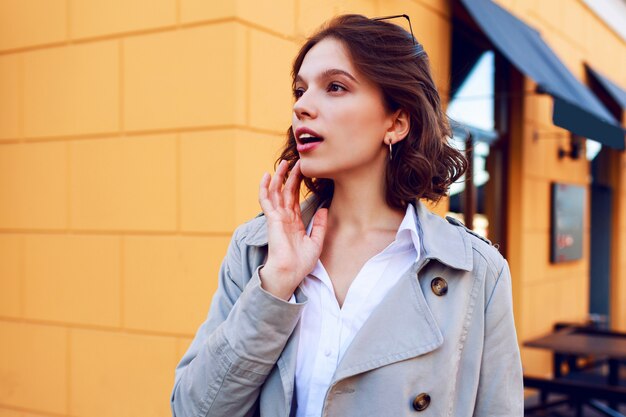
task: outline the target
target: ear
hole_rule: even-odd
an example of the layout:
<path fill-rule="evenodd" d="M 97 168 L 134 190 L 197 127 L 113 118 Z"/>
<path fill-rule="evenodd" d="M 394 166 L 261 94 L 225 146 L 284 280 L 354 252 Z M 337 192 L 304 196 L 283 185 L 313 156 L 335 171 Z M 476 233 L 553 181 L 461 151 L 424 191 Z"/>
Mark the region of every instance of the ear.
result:
<path fill-rule="evenodd" d="M 386 137 L 389 137 L 393 138 L 393 143 L 399 142 L 407 137 L 410 129 L 410 118 L 409 113 L 402 109 L 399 109 L 390 116 L 391 126 L 387 129 L 386 133 Z"/>

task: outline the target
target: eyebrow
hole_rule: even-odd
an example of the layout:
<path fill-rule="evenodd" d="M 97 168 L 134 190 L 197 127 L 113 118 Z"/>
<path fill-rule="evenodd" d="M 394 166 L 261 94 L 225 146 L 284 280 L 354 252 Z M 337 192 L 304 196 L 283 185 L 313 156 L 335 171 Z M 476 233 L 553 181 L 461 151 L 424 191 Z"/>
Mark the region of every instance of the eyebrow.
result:
<path fill-rule="evenodd" d="M 358 84 L 359 82 L 355 77 L 348 72 L 340 69 L 332 68 L 334 69 L 328 69 L 322 72 L 318 77 L 318 79 L 323 79 L 338 75 L 342 75 L 345 76 Z M 303 78 L 299 75 L 298 74 L 295 78 L 294 82 L 302 81 L 303 83 Z"/>

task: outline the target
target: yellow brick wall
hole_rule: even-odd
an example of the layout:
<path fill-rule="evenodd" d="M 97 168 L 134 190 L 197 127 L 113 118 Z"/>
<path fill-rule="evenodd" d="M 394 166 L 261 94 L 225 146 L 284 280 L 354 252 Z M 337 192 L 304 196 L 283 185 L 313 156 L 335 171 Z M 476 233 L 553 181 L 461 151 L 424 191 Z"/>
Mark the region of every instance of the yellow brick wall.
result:
<path fill-rule="evenodd" d="M 0 0 L 0 417 L 77 417 L 168 416 L 174 369 L 208 310 L 218 269 L 234 227 L 258 213 L 257 190 L 262 172 L 271 170 L 291 117 L 290 65 L 303 38 L 333 14 L 356 11 L 370 16 L 408 12 L 416 34 L 431 54 L 436 80 L 445 96 L 449 71 L 450 13 L 446 0 L 393 1 L 373 0 L 237 0 L 217 1 L 195 0 Z"/>

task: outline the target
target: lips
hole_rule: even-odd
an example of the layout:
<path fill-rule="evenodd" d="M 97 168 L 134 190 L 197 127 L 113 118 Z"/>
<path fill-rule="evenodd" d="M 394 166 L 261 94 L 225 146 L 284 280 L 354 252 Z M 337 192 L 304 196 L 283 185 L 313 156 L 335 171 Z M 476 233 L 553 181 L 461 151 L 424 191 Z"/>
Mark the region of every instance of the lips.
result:
<path fill-rule="evenodd" d="M 318 146 L 323 142 L 324 138 L 319 134 L 313 130 L 305 127 L 298 127 L 295 132 L 295 136 L 297 144 L 297 150 L 301 153 L 310 151 L 314 149 Z"/>
<path fill-rule="evenodd" d="M 313 130 L 306 127 L 300 127 L 295 130 L 295 137 L 298 143 L 308 143 L 318 141 L 323 141 L 323 137 L 318 133 Z"/>

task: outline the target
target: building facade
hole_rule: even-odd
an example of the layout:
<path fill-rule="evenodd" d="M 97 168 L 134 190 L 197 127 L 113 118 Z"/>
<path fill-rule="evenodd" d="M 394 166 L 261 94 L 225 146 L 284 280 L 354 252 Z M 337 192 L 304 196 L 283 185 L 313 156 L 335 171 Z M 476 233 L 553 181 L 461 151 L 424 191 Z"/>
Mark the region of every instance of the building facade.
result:
<path fill-rule="evenodd" d="M 537 92 L 538 82 L 519 70 L 488 38 L 461 3 L 444 0 L 288 0 L 262 1 L 142 0 L 110 1 L 0 1 L 0 417 L 71 417 L 168 416 L 174 368 L 204 318 L 217 284 L 217 271 L 235 226 L 258 214 L 257 188 L 263 171 L 271 171 L 291 119 L 291 63 L 306 36 L 334 14 L 353 12 L 372 17 L 399 14 L 410 15 L 414 34 L 428 52 L 436 82 L 449 111 L 463 119 L 463 100 L 485 108 L 488 121 L 480 120 L 467 147 L 475 161 L 472 185 L 434 207 L 435 212 L 461 215 L 501 247 L 511 265 L 516 323 L 520 342 L 550 331 L 554 322 L 588 320 L 597 279 L 592 279 L 592 267 L 604 278 L 598 304 L 613 328 L 626 331 L 626 160 L 622 151 L 603 146 L 594 159 L 585 157 L 591 144 L 553 123 L 553 96 Z M 626 89 L 626 41 L 581 0 L 499 0 L 497 4 L 535 29 L 578 81 L 603 99 L 589 76 L 586 64 Z M 580 259 L 551 263 L 553 182 L 584 188 Z M 464 47 L 475 43 L 474 64 L 485 65 L 487 77 L 473 89 L 463 89 L 472 73 L 463 70 Z M 546 376 L 551 370 L 551 357 L 546 353 L 522 348 L 525 372 Z M 609 243 L 607 256 L 592 254 L 593 219 L 611 219 L 598 227 L 600 244 Z M 606 102 L 605 106 L 625 125 L 624 109 Z M 474 120 L 460 120 L 466 128 Z"/>

